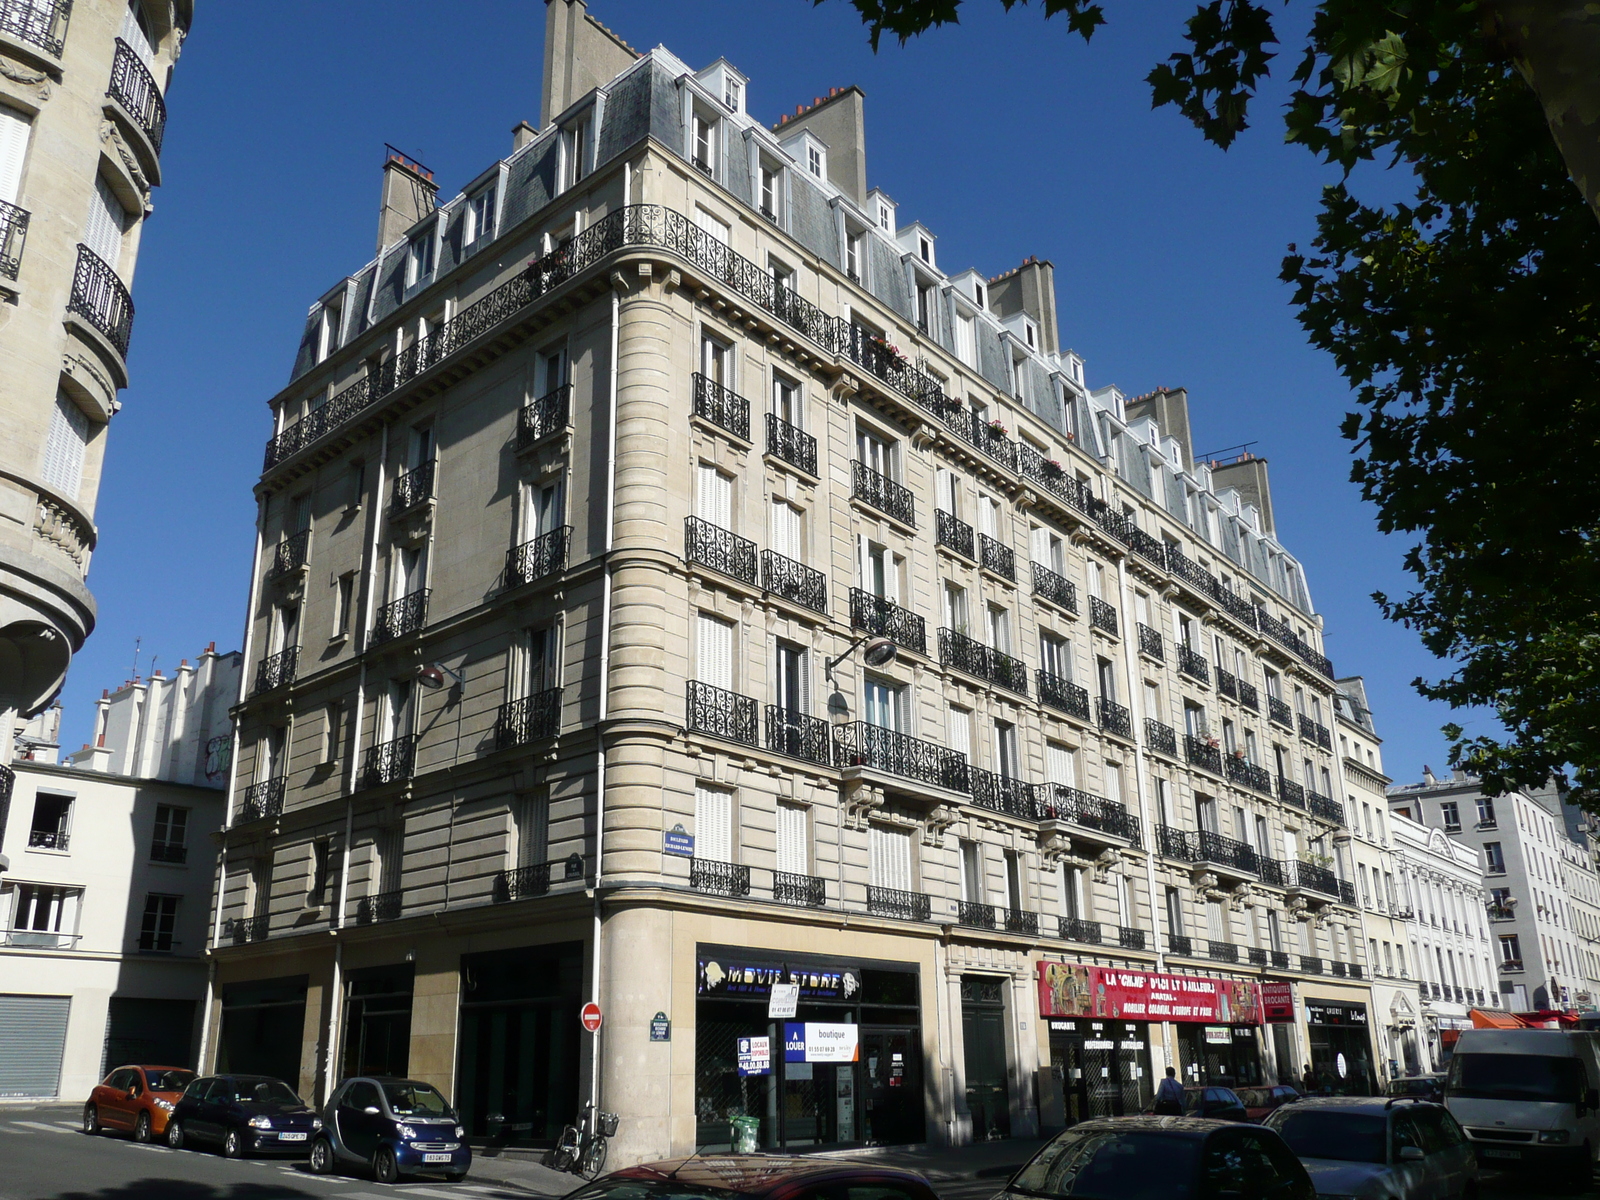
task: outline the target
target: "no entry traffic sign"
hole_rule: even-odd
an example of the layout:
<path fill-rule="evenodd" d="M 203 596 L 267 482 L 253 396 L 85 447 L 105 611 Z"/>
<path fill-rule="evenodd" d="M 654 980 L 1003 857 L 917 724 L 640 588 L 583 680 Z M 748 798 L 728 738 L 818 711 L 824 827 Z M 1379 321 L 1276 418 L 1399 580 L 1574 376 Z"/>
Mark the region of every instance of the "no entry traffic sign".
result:
<path fill-rule="evenodd" d="M 580 1019 L 584 1029 L 590 1033 L 597 1033 L 602 1026 L 602 1013 L 598 1004 L 592 1001 L 585 1004 L 581 1010 Z"/>

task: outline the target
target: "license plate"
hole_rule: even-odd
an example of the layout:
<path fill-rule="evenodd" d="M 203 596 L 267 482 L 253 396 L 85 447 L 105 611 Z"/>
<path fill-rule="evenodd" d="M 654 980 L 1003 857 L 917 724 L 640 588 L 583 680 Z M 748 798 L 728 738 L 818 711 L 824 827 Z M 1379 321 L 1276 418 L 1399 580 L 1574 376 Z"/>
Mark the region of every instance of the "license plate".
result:
<path fill-rule="evenodd" d="M 306 1132 L 282 1132 L 278 1135 L 280 1141 L 290 1142 L 299 1141 L 305 1141 L 307 1137 Z"/>
<path fill-rule="evenodd" d="M 424 1153 L 423 1160 L 426 1163 L 449 1163 L 452 1159 L 451 1153 Z"/>
<path fill-rule="evenodd" d="M 1520 1159 L 1521 1155 L 1520 1150 L 1509 1149 L 1487 1148 L 1482 1151 L 1484 1157 L 1508 1159 Z"/>

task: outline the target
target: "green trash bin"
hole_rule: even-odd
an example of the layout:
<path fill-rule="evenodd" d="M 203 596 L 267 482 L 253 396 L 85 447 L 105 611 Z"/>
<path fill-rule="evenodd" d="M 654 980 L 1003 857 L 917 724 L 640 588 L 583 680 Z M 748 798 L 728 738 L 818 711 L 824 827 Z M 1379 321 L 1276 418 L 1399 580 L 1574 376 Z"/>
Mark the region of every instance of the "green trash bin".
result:
<path fill-rule="evenodd" d="M 752 1154 L 759 1151 L 759 1134 L 760 1118 L 755 1116 L 738 1115 L 730 1117 L 732 1128 L 732 1149 L 733 1153 Z"/>

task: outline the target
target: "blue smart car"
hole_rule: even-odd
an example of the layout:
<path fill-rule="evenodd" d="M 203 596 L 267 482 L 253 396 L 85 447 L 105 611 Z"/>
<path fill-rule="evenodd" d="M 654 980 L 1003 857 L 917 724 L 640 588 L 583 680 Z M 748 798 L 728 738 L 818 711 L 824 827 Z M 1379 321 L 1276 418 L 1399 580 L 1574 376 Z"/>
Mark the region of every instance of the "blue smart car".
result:
<path fill-rule="evenodd" d="M 324 1109 L 323 1129 L 311 1145 L 309 1164 L 315 1174 L 329 1174 L 341 1167 L 368 1167 L 380 1182 L 388 1184 L 412 1174 L 440 1174 L 453 1181 L 465 1177 L 471 1165 L 471 1152 L 454 1110 L 436 1089 L 425 1082 L 387 1077 L 354 1077 L 341 1082 Z"/>

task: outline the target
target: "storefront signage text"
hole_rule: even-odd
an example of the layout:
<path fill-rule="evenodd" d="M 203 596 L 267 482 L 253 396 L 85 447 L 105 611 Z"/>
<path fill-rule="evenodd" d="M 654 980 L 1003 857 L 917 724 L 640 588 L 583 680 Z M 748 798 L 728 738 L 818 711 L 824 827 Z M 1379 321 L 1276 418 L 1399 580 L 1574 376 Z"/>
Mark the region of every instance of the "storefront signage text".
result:
<path fill-rule="evenodd" d="M 859 1056 L 858 1026 L 854 1024 L 788 1022 L 784 1027 L 784 1051 L 786 1063 L 836 1063 L 857 1061 Z"/>
<path fill-rule="evenodd" d="M 1231 1044 L 1231 1030 L 1226 1026 L 1207 1026 L 1204 1031 L 1205 1041 L 1209 1044 Z"/>
<path fill-rule="evenodd" d="M 698 963 L 698 994 L 703 997 L 769 997 L 773 983 L 798 985 L 800 1000 L 851 1000 L 859 994 L 861 986 L 859 971 L 849 969 L 834 970 L 790 967 L 781 963 L 702 959 Z"/>
<path fill-rule="evenodd" d="M 1292 1024 L 1294 1020 L 1294 997 L 1293 984 L 1288 982 L 1263 982 L 1260 987 L 1265 1022 L 1271 1024 Z"/>
<path fill-rule="evenodd" d="M 1068 963 L 1042 962 L 1038 966 L 1038 986 L 1041 1017 L 1089 1016 L 1133 1020 L 1234 1024 L 1260 1024 L 1261 1004 L 1254 982 L 1188 976 L 1166 975 Z"/>
<path fill-rule="evenodd" d="M 779 1020 L 790 1019 L 796 1017 L 800 989 L 797 983 L 771 983 L 770 988 L 768 1010 L 769 1019 Z"/>
<path fill-rule="evenodd" d="M 737 1041 L 738 1075 L 743 1076 L 754 1076 L 769 1075 L 772 1069 L 770 1043 L 770 1038 L 766 1036 L 758 1037 L 741 1037 Z"/>
<path fill-rule="evenodd" d="M 1308 1001 L 1306 1005 L 1307 1024 L 1329 1026 L 1366 1027 L 1368 1023 L 1368 1014 L 1364 1005 L 1332 1002 L 1316 1002 Z"/>

